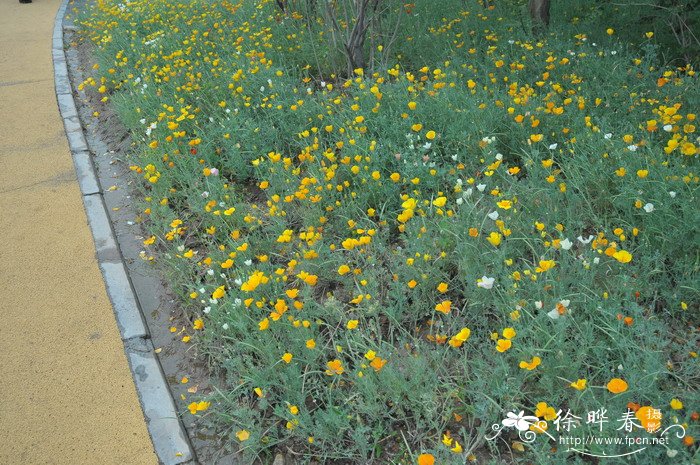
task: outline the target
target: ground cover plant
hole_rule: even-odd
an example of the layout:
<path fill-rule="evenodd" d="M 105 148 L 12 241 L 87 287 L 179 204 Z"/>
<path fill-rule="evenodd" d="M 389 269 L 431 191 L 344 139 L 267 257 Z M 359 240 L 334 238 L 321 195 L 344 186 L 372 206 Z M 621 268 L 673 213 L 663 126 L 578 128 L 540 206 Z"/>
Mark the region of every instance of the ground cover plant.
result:
<path fill-rule="evenodd" d="M 518 2 L 372 2 L 363 20 L 357 14 L 362 2 L 291 1 L 99 0 L 79 21 L 84 37 L 96 44 L 94 74 L 82 85 L 116 111 L 133 136 L 132 172 L 142 181 L 143 221 L 149 232 L 142 257 L 164 267 L 193 324 L 173 330 L 208 359 L 219 383 L 212 393 L 192 395 L 189 415 L 206 416 L 248 464 L 281 450 L 303 463 L 499 463 L 598 463 L 591 455 L 619 455 L 602 463 L 691 463 L 697 460 L 699 366 L 697 359 L 700 249 L 698 194 L 698 77 L 691 64 L 667 64 L 651 29 L 625 29 L 635 43 L 628 42 L 585 2 L 553 3 L 550 29 L 533 28 Z M 586 431 L 602 437 L 667 437 L 669 442 L 629 455 L 630 444 L 587 444 L 583 454 L 556 439 Z M 536 418 L 502 422 L 510 412 Z M 567 414 L 580 417 L 565 429 Z"/>

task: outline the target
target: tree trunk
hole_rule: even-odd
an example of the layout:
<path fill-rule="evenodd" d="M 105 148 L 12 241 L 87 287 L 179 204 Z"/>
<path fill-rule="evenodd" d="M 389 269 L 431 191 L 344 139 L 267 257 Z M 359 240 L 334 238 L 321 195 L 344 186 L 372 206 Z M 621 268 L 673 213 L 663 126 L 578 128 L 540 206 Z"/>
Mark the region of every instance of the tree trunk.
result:
<path fill-rule="evenodd" d="M 365 67 L 364 48 L 364 44 L 366 36 L 366 32 L 368 27 L 366 15 L 370 0 L 355 0 L 357 9 L 357 17 L 356 21 L 345 46 L 348 59 L 349 71 L 351 77 L 353 69 Z"/>
<path fill-rule="evenodd" d="M 550 15 L 550 0 L 529 0 L 529 10 L 533 23 L 533 30 L 537 30 L 549 25 Z"/>

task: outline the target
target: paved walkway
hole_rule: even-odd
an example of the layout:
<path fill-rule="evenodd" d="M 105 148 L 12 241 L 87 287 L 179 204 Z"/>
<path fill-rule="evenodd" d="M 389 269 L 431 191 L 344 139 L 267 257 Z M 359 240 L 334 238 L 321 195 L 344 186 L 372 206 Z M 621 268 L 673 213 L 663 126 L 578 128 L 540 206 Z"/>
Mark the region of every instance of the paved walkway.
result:
<path fill-rule="evenodd" d="M 0 464 L 60 465 L 157 464 L 112 311 L 95 257 L 95 253 L 54 92 L 51 52 L 51 34 L 59 0 L 34 0 L 33 4 L 21 5 L 15 0 L 1 0 L 0 5 L 0 374 Z"/>

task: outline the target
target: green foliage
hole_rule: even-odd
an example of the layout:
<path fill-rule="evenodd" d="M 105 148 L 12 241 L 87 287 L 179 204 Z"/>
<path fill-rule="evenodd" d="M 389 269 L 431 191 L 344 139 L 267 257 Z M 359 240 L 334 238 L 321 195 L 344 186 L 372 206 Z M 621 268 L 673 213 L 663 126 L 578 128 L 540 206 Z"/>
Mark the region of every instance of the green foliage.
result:
<path fill-rule="evenodd" d="M 493 5 L 418 1 L 381 11 L 388 23 L 401 24 L 391 45 L 376 42 L 392 35 L 382 32 L 366 43 L 367 68 L 349 71 L 343 52 L 332 42 L 328 11 L 306 9 L 324 2 L 259 2 L 139 0 L 124 5 L 104 0 L 80 20 L 86 36 L 96 44 L 99 69 L 84 85 L 106 95 L 133 135 L 137 148 L 130 163 L 142 182 L 149 251 L 170 270 L 170 279 L 196 324 L 189 331 L 222 380 L 205 413 L 247 457 L 269 458 L 276 447 L 293 450 L 300 459 L 357 463 L 414 463 L 419 452 L 428 450 L 443 463 L 462 464 L 470 453 L 493 459 L 510 454 L 518 435 L 504 432 L 504 441 L 485 440 L 507 412 L 535 412 L 540 402 L 581 415 L 604 406 L 613 420 L 600 435 L 617 436 L 615 420 L 633 403 L 662 409 L 665 427 L 678 421 L 697 437 L 698 380 L 697 333 L 699 247 L 697 110 L 700 97 L 693 67 L 663 68 L 657 56 L 658 44 L 637 30 L 640 45 L 618 41 L 621 31 L 601 21 L 603 6 L 591 10 L 581 1 L 564 13 L 554 3 L 552 27 L 546 37 L 535 39 L 512 3 Z M 517 463 L 584 463 L 583 458 L 542 436 L 510 459 Z M 625 463 L 653 464 L 692 460 L 695 452 L 673 437 L 668 448 L 679 452 L 673 461 L 661 445 L 626 459 Z M 605 387 L 612 378 L 624 378 L 629 390 L 615 395 Z M 625 446 L 594 451 L 624 454 Z M 587 380 L 585 390 L 571 387 L 578 380 Z M 670 408 L 672 399 L 682 400 L 683 409 Z"/>

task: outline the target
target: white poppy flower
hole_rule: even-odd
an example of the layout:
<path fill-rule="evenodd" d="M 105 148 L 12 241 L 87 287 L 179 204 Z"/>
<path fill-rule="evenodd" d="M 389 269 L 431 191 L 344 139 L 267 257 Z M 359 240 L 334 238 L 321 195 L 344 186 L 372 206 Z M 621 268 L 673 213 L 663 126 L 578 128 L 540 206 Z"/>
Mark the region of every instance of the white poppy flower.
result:
<path fill-rule="evenodd" d="M 484 184 L 479 184 L 478 183 L 477 188 L 480 192 L 484 192 L 484 191 L 486 187 L 486 185 Z"/>
<path fill-rule="evenodd" d="M 573 244 L 568 238 L 566 238 L 560 242 L 560 245 L 563 250 L 570 250 Z"/>
<path fill-rule="evenodd" d="M 654 206 L 652 203 L 648 203 L 644 205 L 643 209 L 648 213 L 650 213 L 654 211 Z"/>
<path fill-rule="evenodd" d="M 487 215 L 490 219 L 494 221 L 498 219 L 499 215 L 500 214 L 496 211 L 493 211 Z"/>
<path fill-rule="evenodd" d="M 566 299 L 561 301 L 556 305 L 557 306 L 546 314 L 552 319 L 558 319 L 563 316 L 568 312 L 568 308 L 570 304 L 570 300 Z"/>
<path fill-rule="evenodd" d="M 547 313 L 547 316 L 555 320 L 560 318 L 560 315 L 556 308 Z"/>
<path fill-rule="evenodd" d="M 586 245 L 590 243 L 595 237 L 594 235 L 589 235 L 585 240 L 582 236 L 578 236 L 578 238 L 577 238 L 582 244 Z"/>
<path fill-rule="evenodd" d="M 494 282 L 495 282 L 495 278 L 490 278 L 486 276 L 481 276 L 483 277 L 479 279 L 477 283 L 477 287 L 480 287 L 488 290 L 493 288 Z"/>

